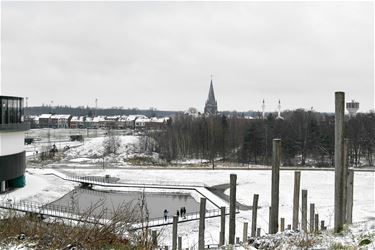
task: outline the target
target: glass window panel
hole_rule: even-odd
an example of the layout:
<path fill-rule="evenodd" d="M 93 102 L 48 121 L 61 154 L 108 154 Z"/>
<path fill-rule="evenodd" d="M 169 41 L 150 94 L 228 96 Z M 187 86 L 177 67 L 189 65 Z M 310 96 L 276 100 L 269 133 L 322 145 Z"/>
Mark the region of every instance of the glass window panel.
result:
<path fill-rule="evenodd" d="M 2 102 L 3 111 L 2 115 L 3 119 L 2 117 L 3 124 L 7 124 L 9 120 L 8 117 L 9 119 L 8 112 L 8 102 L 7 102 L 8 100 L 7 99 L 3 99 Z"/>
<path fill-rule="evenodd" d="M 2 98 L 0 98 L 0 124 L 3 124 L 3 114 L 2 116 L 3 112 L 2 103 Z"/>
<path fill-rule="evenodd" d="M 23 105 L 24 100 L 22 98 L 20 101 L 20 114 L 21 118 L 20 122 L 23 122 L 24 120 L 24 106 L 23 108 L 24 103 Z"/>

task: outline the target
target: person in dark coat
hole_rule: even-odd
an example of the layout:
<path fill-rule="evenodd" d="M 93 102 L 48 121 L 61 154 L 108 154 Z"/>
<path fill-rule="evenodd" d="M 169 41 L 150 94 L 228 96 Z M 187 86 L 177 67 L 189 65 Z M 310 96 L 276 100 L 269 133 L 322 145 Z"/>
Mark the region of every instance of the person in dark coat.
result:
<path fill-rule="evenodd" d="M 168 211 L 166 208 L 164 211 L 164 216 L 165 222 L 167 219 L 168 215 Z"/>

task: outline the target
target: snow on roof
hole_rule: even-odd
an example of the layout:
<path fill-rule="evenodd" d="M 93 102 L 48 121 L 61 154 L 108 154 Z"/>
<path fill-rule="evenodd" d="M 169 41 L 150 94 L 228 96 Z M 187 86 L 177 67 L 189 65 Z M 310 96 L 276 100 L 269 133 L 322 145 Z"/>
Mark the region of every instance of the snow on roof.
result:
<path fill-rule="evenodd" d="M 153 117 L 149 120 L 152 122 L 158 123 L 162 123 L 166 122 L 171 118 L 167 117 L 157 118 L 158 117 Z"/>
<path fill-rule="evenodd" d="M 141 118 L 137 118 L 135 121 L 136 123 L 140 123 L 145 122 L 143 123 L 149 122 L 152 120 L 146 117 L 139 117 Z"/>
<path fill-rule="evenodd" d="M 50 114 L 43 114 L 39 116 L 39 119 L 43 118 L 41 119 L 47 119 L 51 118 L 52 115 Z"/>
<path fill-rule="evenodd" d="M 104 119 L 109 120 L 117 120 L 121 117 L 119 116 L 108 116 Z"/>
<path fill-rule="evenodd" d="M 98 116 L 93 118 L 93 122 L 98 122 L 105 121 L 105 117 L 103 116 Z"/>
<path fill-rule="evenodd" d="M 73 116 L 71 120 L 71 122 L 83 122 L 84 121 L 84 117 L 82 116 Z"/>
<path fill-rule="evenodd" d="M 52 119 L 68 119 L 72 116 L 71 115 L 63 114 L 54 114 L 56 115 L 52 115 L 51 118 Z"/>
<path fill-rule="evenodd" d="M 133 121 L 137 119 L 147 119 L 147 117 L 143 115 L 129 115 L 126 120 L 129 121 Z"/>

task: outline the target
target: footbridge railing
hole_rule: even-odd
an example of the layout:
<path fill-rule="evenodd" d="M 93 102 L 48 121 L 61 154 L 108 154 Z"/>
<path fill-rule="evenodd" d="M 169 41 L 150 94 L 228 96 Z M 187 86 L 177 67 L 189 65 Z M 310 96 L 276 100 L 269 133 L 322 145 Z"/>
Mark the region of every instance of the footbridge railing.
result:
<path fill-rule="evenodd" d="M 162 217 L 151 219 L 147 222 L 142 223 L 134 224 L 132 228 L 135 229 L 139 229 L 148 227 L 148 228 L 161 226 L 173 224 L 173 216 L 167 216 L 166 218 Z M 178 223 L 182 223 L 191 221 L 195 220 L 199 220 L 200 216 L 200 212 L 190 212 L 192 213 L 188 213 L 184 216 L 179 216 L 178 221 Z M 205 216 L 205 218 L 209 218 L 220 217 L 221 215 L 221 210 L 219 209 L 213 209 L 211 210 L 207 210 Z M 227 206 L 225 209 L 225 214 L 229 216 L 229 209 Z M 239 213 L 239 209 L 237 207 L 236 209 L 236 213 Z"/>
<path fill-rule="evenodd" d="M 32 202 L 21 201 L 17 202 L 13 201 L 0 201 L 0 208 L 3 209 L 11 210 L 15 211 L 28 213 L 42 216 L 46 216 L 65 219 L 77 221 L 92 223 L 104 224 L 106 220 L 102 219 L 99 219 L 82 214 L 78 213 L 73 207 L 70 207 L 52 204 L 43 204 Z"/>

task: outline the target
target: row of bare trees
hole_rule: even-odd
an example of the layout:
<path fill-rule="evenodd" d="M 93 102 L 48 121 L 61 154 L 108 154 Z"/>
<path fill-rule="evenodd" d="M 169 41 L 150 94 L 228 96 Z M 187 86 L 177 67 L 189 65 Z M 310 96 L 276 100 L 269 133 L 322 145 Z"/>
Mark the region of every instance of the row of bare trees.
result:
<path fill-rule="evenodd" d="M 229 117 L 222 115 L 196 118 L 184 115 L 177 115 L 165 131 L 151 134 L 158 144 L 158 152 L 168 161 L 182 159 L 208 159 L 214 165 L 216 160 L 258 164 L 269 164 L 271 160 L 272 138 L 282 138 L 283 163 L 289 165 L 300 165 L 333 166 L 334 144 L 334 115 L 299 109 L 292 111 L 286 111 L 282 115 L 285 119 L 276 119 L 274 115 L 270 114 L 264 119 L 247 119 L 239 115 Z M 360 113 L 351 118 L 347 117 L 346 124 L 346 136 L 350 141 L 350 162 L 356 166 L 374 164 L 373 160 L 375 149 L 375 113 Z"/>

